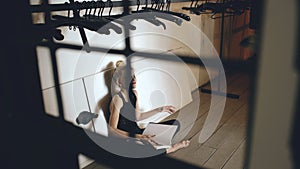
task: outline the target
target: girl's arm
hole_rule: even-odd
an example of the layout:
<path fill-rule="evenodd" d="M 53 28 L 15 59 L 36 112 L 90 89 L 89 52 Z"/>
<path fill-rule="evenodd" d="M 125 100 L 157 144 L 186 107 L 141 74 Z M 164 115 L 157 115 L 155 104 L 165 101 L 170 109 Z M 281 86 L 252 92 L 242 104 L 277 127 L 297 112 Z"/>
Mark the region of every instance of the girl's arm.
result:
<path fill-rule="evenodd" d="M 145 119 L 154 115 L 160 112 L 167 112 L 171 114 L 173 114 L 175 111 L 175 107 L 173 106 L 165 106 L 159 107 L 149 111 L 145 112 L 141 112 L 139 111 L 138 96 L 136 91 L 134 90 L 133 89 L 134 95 L 135 93 L 137 99 L 136 100 L 136 120 L 139 121 Z"/>

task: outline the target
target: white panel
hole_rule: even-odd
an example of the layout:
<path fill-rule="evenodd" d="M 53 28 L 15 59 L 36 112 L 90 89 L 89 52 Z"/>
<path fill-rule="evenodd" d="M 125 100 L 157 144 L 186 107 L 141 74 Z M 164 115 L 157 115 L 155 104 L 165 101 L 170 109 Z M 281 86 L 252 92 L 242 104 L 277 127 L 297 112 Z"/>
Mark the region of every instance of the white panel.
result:
<path fill-rule="evenodd" d="M 52 116 L 58 117 L 59 115 L 58 106 L 56 96 L 55 88 L 50 88 L 42 91 L 44 103 L 46 113 Z"/>
<path fill-rule="evenodd" d="M 169 105 L 175 106 L 177 110 L 181 108 L 186 105 L 192 101 L 190 84 L 188 78 L 191 78 L 192 73 L 187 73 L 187 67 L 185 64 L 159 60 L 149 59 L 145 59 L 135 62 L 132 64 L 134 68 L 137 80 L 137 89 L 139 97 L 139 104 L 141 111 L 147 111 L 156 108 L 160 106 Z M 140 124 L 138 125 L 144 126 L 144 124 Z M 148 122 L 144 120 L 143 123 Z"/>
<path fill-rule="evenodd" d="M 64 115 L 65 120 L 74 124 L 78 126 L 75 120 L 81 111 L 89 111 L 89 109 L 86 97 L 82 80 L 76 80 L 78 81 L 71 82 L 60 86 L 62 98 L 63 105 Z M 50 88 L 43 91 L 43 95 L 46 113 L 57 117 L 59 115 L 56 96 L 55 90 L 54 86 L 53 88 Z M 85 125 L 79 125 L 82 127 L 88 129 L 92 129 L 92 123 Z"/>
<path fill-rule="evenodd" d="M 132 47 L 134 50 L 141 51 L 149 51 L 153 52 L 156 50 L 161 52 L 162 51 L 166 51 L 180 47 L 180 43 L 177 41 L 173 39 L 166 36 L 161 36 L 161 34 L 151 33 L 139 33 L 139 35 L 136 31 L 132 36 Z"/>
<path fill-rule="evenodd" d="M 164 51 L 177 48 L 183 45 L 189 46 L 193 49 L 199 49 L 200 45 L 200 35 L 203 33 L 199 29 L 189 22 L 183 21 L 181 27 L 172 22 L 160 19 L 166 26 L 165 31 L 162 26 L 158 27 L 152 24 L 142 20 L 134 21 L 134 25 L 137 25 L 137 30 L 132 31 L 132 45 L 133 49 L 137 50 L 144 49 L 159 49 Z"/>
<path fill-rule="evenodd" d="M 114 30 L 110 29 L 110 34 L 108 35 L 100 34 L 96 32 L 88 30 L 89 29 L 84 29 L 86 33 L 87 39 L 90 46 L 95 47 L 101 47 L 111 49 L 122 49 L 125 47 L 124 38 L 124 34 L 117 34 Z M 58 42 L 61 42 L 59 43 L 73 44 L 83 46 L 83 43 L 78 28 L 74 29 L 76 30 L 74 31 L 72 26 L 72 30 L 69 29 L 69 27 L 63 27 L 59 28 L 62 30 L 64 36 L 64 40 Z M 115 24 L 118 26 L 121 26 L 119 25 Z M 120 28 L 122 29 L 122 27 L 119 27 Z M 123 29 L 122 32 L 124 32 Z"/>
<path fill-rule="evenodd" d="M 65 84 L 61 86 L 62 92 L 62 96 L 64 108 L 64 116 L 65 120 L 71 122 L 76 125 L 75 119 L 76 119 L 80 112 L 85 111 L 89 111 L 89 108 L 86 97 L 83 83 L 81 79 L 70 83 Z M 88 124 L 82 127 L 86 128 L 91 129 L 92 127 L 91 123 Z"/>
<path fill-rule="evenodd" d="M 190 74 L 191 78 L 188 78 L 191 91 L 195 90 L 196 89 L 200 86 L 201 82 L 202 83 L 204 82 L 200 81 L 200 77 L 201 77 L 202 74 L 206 73 L 205 70 L 201 69 L 202 68 L 197 65 L 188 64 L 188 68 L 190 69 L 187 69 L 188 73 Z M 200 72 L 201 74 L 200 76 Z"/>
<path fill-rule="evenodd" d="M 72 81 L 72 80 L 76 79 L 74 71 L 81 53 L 80 51 L 65 49 L 59 49 L 56 53 L 57 57 L 59 77 L 59 82 L 60 84 Z"/>
<path fill-rule="evenodd" d="M 37 47 L 37 52 L 38 64 L 40 76 L 41 83 L 42 89 L 47 89 L 45 88 L 53 87 L 54 85 L 53 74 L 52 67 L 51 63 L 52 63 L 49 49 L 45 47 Z"/>
<path fill-rule="evenodd" d="M 181 63 L 177 63 L 169 61 L 165 61 L 152 59 L 143 59 L 132 64 L 137 78 L 137 88 L 139 95 L 139 101 L 142 109 L 147 110 L 160 106 L 167 104 L 173 104 L 177 109 L 181 108 L 187 104 L 192 101 L 191 94 L 191 90 L 189 86 L 189 79 L 187 78 L 191 76 L 187 72 L 187 68 L 185 64 Z"/>
<path fill-rule="evenodd" d="M 192 75 L 188 78 L 191 90 L 195 90 L 197 88 L 202 84 L 207 82 L 208 76 L 204 68 L 201 67 L 197 65 L 191 64 L 187 64 L 188 66 L 186 70 L 190 74 Z M 171 51 L 170 52 L 175 55 L 183 55 L 190 56 L 196 58 L 198 57 L 190 48 L 186 46 L 183 46 L 179 48 Z M 203 75 L 207 77 L 206 81 L 202 81 L 204 80 Z"/>
<path fill-rule="evenodd" d="M 98 118 L 94 119 L 95 129 L 97 133 L 107 136 L 108 134 L 107 123 L 106 119 L 108 119 L 108 106 L 111 99 L 111 96 L 109 92 L 110 87 L 111 71 L 108 70 L 98 74 L 84 78 L 84 80 L 91 109 L 91 112 L 99 114 Z"/>
<path fill-rule="evenodd" d="M 138 51 L 151 50 L 166 51 L 180 47 L 180 42 L 175 38 L 171 36 L 167 36 L 171 33 L 170 29 L 171 30 L 175 27 L 179 27 L 179 26 L 171 22 L 164 20 L 162 20 L 166 26 L 167 30 L 164 30 L 162 26 L 156 26 L 146 21 L 139 19 L 141 20 L 135 20 L 131 23 L 137 27 L 137 29 L 133 31 L 131 31 L 131 44 L 133 49 Z M 165 34 L 167 35 L 162 35 Z"/>
<path fill-rule="evenodd" d="M 76 79 L 82 78 L 113 67 L 115 61 L 123 59 L 122 55 L 118 55 L 99 53 L 101 52 L 92 52 L 88 53 L 83 51 L 69 50 L 65 49 L 61 49 L 57 51 L 58 64 L 60 84 L 68 82 L 73 80 Z"/>

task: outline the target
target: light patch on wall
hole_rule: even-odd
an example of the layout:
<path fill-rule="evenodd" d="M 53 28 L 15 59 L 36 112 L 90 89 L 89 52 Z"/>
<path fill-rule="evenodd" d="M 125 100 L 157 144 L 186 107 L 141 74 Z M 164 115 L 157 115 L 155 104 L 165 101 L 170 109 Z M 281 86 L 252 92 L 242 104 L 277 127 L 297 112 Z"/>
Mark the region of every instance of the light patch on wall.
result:
<path fill-rule="evenodd" d="M 192 101 L 190 84 L 188 78 L 193 78 L 193 75 L 189 74 L 186 69 L 188 68 L 187 65 L 181 62 L 177 63 L 173 61 L 165 61 L 153 59 L 142 59 L 132 63 L 136 75 L 137 81 L 137 89 L 139 97 L 139 103 L 140 111 L 148 111 L 158 107 L 167 105 L 171 105 L 175 106 L 177 110 L 183 107 Z M 149 122 L 158 122 L 170 115 L 169 113 L 165 112 L 154 115 L 151 117 L 138 122 L 138 125 L 143 128 L 146 127 Z M 174 57 L 175 61 L 176 59 L 175 55 Z"/>

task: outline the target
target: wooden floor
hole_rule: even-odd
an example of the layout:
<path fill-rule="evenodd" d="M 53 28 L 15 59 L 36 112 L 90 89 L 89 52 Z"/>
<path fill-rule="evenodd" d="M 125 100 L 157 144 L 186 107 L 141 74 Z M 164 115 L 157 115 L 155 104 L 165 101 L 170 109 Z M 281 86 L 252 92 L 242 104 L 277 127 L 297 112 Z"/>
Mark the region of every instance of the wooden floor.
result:
<path fill-rule="evenodd" d="M 191 141 L 190 146 L 168 155 L 173 158 L 189 163 L 206 168 L 217 169 L 243 169 L 244 160 L 247 137 L 246 132 L 247 127 L 249 86 L 249 76 L 245 73 L 227 73 L 227 92 L 240 95 L 240 99 L 227 99 L 224 112 L 221 120 L 214 134 L 203 144 L 198 143 L 199 135 L 207 116 L 210 105 L 210 101 L 211 95 L 202 93 L 196 90 L 193 94 L 194 97 L 200 94 L 200 103 L 198 115 L 192 129 L 188 133 L 184 138 Z M 84 169 L 100 169 L 107 168 L 109 167 L 104 167 L 96 163 L 92 163 Z M 192 103 L 182 109 L 188 111 L 195 108 L 195 104 Z M 181 128 L 179 134 L 184 132 L 185 128 Z M 175 113 L 172 118 L 176 117 Z"/>

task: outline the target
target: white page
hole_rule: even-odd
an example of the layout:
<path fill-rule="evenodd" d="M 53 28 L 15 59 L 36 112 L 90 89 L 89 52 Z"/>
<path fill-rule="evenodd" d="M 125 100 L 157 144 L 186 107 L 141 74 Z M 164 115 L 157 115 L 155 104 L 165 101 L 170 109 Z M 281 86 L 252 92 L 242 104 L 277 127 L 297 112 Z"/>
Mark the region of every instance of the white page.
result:
<path fill-rule="evenodd" d="M 159 113 L 158 113 L 143 120 L 137 121 L 138 126 L 141 128 L 146 128 L 147 126 L 150 122 L 157 123 L 161 122 L 164 119 L 170 115 L 170 113 L 168 112 L 161 112 Z"/>
<path fill-rule="evenodd" d="M 150 139 L 161 145 L 166 145 L 170 146 L 172 143 L 172 139 L 176 131 L 177 127 L 176 125 L 170 125 L 160 124 L 150 123 L 144 131 L 143 134 L 146 135 L 156 135 Z"/>

